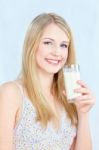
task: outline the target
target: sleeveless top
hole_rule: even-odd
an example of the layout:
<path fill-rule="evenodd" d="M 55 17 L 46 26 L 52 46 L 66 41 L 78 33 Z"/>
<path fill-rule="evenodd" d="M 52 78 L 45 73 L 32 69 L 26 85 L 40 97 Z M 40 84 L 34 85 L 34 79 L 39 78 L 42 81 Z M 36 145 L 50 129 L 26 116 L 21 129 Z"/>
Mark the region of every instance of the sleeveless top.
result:
<path fill-rule="evenodd" d="M 67 117 L 66 112 L 62 112 L 60 127 L 58 131 L 55 130 L 50 122 L 48 124 L 46 129 L 42 128 L 42 127 L 39 122 L 36 122 L 35 119 L 36 115 L 36 111 L 32 103 L 29 98 L 27 98 L 24 94 L 22 86 L 18 83 L 16 83 L 20 90 L 22 95 L 22 110 L 21 115 L 19 121 L 13 130 L 13 146 L 15 150 L 70 150 L 70 148 L 73 142 L 73 140 L 76 135 L 76 127 L 72 125 L 70 119 Z"/>

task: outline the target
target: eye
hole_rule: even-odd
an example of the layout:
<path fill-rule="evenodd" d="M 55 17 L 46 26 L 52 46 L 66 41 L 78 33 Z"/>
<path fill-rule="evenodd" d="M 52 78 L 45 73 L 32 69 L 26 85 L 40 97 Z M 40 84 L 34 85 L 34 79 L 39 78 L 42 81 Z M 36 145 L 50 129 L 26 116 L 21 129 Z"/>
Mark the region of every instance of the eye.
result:
<path fill-rule="evenodd" d="M 64 44 L 59 45 L 63 48 L 67 48 L 69 47 L 65 44 Z"/>
<path fill-rule="evenodd" d="M 52 45 L 52 42 L 50 41 L 44 41 L 44 44 L 47 45 Z"/>

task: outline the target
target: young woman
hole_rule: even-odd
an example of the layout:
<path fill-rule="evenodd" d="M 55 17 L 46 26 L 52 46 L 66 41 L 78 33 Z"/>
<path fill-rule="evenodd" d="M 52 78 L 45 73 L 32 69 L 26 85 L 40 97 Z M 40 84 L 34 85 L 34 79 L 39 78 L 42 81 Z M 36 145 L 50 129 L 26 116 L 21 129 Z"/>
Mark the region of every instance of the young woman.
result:
<path fill-rule="evenodd" d="M 25 38 L 23 50 L 23 56 L 22 71 L 20 76 L 17 80 L 13 81 L 3 84 L 0 88 L 0 150 L 92 150 L 92 144 L 89 125 L 89 111 L 93 105 L 95 100 L 91 91 L 83 81 L 78 81 L 80 88 L 75 90 L 75 92 L 81 93 L 81 96 L 77 97 L 74 103 L 68 103 L 64 89 L 64 84 L 62 68 L 67 64 L 76 64 L 75 52 L 73 44 L 73 40 L 72 35 L 70 29 L 65 20 L 61 17 L 53 13 L 43 13 L 36 17 L 31 23 L 29 27 Z"/>

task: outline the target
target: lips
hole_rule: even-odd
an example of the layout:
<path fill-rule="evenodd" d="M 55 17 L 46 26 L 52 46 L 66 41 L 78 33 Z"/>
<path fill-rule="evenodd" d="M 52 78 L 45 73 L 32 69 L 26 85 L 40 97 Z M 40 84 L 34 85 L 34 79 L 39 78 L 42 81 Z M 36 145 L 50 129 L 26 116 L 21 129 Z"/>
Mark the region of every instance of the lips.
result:
<path fill-rule="evenodd" d="M 47 59 L 46 57 L 46 61 L 51 64 L 57 64 L 55 65 L 60 64 L 58 63 L 62 60 L 56 59 Z"/>

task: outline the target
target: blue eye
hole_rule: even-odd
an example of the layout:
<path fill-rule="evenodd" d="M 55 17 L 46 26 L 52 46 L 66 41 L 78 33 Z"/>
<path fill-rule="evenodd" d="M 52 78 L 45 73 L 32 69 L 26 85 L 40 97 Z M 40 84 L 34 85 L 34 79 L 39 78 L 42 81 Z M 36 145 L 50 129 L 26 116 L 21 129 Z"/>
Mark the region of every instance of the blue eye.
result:
<path fill-rule="evenodd" d="M 69 47 L 65 44 L 61 44 L 60 46 L 64 48 L 65 48 Z"/>

